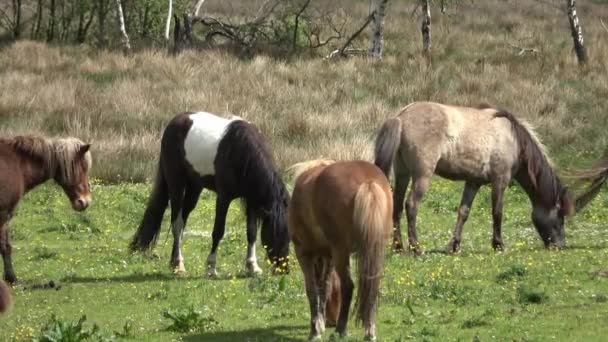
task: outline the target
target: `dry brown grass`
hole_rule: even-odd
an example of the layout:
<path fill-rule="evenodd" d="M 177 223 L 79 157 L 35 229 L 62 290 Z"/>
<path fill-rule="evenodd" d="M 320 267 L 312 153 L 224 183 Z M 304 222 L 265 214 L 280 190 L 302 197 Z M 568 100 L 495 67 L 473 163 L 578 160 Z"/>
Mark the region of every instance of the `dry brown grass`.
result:
<path fill-rule="evenodd" d="M 304 160 L 322 157 L 337 159 L 370 158 L 373 137 L 381 122 L 411 101 L 428 100 L 457 104 L 494 103 L 532 121 L 549 147 L 557 153 L 556 162 L 566 165 L 596 156 L 608 146 L 606 127 L 608 120 L 608 33 L 600 26 L 599 17 L 608 18 L 607 6 L 586 4 L 579 9 L 591 59 L 590 66 L 581 69 L 576 64 L 565 14 L 549 6 L 531 1 L 512 2 L 484 1 L 460 6 L 450 17 L 434 13 L 432 64 L 422 58 L 418 19 L 410 16 L 411 7 L 400 3 L 391 4 L 387 25 L 385 57 L 381 62 L 359 59 L 331 62 L 315 59 L 303 59 L 286 62 L 263 56 L 244 61 L 218 51 L 188 52 L 174 58 L 161 51 L 147 51 L 128 57 L 108 52 L 95 53 L 84 48 L 54 47 L 32 42 L 21 42 L 0 51 L 0 133 L 4 135 L 32 132 L 50 135 L 74 135 L 94 142 L 95 176 L 108 181 L 127 180 L 141 181 L 153 176 L 161 132 L 168 120 L 178 111 L 203 110 L 218 113 L 234 113 L 256 123 L 270 140 L 280 167 Z M 540 53 L 519 55 L 509 44 L 539 49 Z M 353 15 L 364 17 L 366 7 L 360 4 Z"/>

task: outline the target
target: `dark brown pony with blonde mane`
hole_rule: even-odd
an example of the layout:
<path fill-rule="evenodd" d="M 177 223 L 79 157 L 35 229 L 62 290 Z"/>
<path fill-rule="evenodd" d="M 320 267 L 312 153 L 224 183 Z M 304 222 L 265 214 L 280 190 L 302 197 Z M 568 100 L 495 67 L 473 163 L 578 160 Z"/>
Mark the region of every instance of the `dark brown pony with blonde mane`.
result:
<path fill-rule="evenodd" d="M 89 151 L 90 146 L 75 138 L 50 139 L 34 136 L 18 136 L 11 139 L 0 139 L 0 254 L 2 254 L 4 265 L 4 279 L 9 283 L 15 283 L 17 279 L 13 269 L 11 255 L 12 249 L 9 237 L 8 223 L 15 211 L 20 200 L 28 191 L 50 179 L 54 179 L 62 188 L 69 199 L 74 210 L 79 211 L 85 210 L 91 201 L 91 195 L 88 182 L 88 173 L 91 167 L 91 155 Z"/>
<path fill-rule="evenodd" d="M 365 339 L 375 339 L 375 317 L 385 249 L 391 234 L 392 222 L 392 199 L 389 183 L 379 168 L 366 161 L 336 162 L 325 160 L 316 160 L 294 165 L 295 185 L 289 207 L 289 231 L 299 263 L 304 274 L 305 284 L 311 315 L 309 339 L 319 339 L 325 329 L 326 317 L 332 322 L 339 311 L 335 330 L 341 335 L 345 335 L 354 286 L 350 273 L 350 254 L 357 253 L 358 275 L 356 310 L 357 320 L 364 323 Z M 338 302 L 340 307 L 336 310 Z"/>
<path fill-rule="evenodd" d="M 409 248 L 417 253 L 421 252 L 417 239 L 416 222 L 418 208 L 434 174 L 452 180 L 465 181 L 464 189 L 453 234 L 447 248 L 450 253 L 460 249 L 463 226 L 467 219 L 473 201 L 480 187 L 485 184 L 490 184 L 492 189 L 493 249 L 503 250 L 503 243 L 501 234 L 504 191 L 513 177 L 527 193 L 532 205 L 532 221 L 546 247 L 553 246 L 561 249 L 565 244 L 564 217 L 572 213 L 574 206 L 569 192 L 559 179 L 542 144 L 530 126 L 507 111 L 486 106 L 476 107 L 461 107 L 429 102 L 416 102 L 405 107 L 395 116 L 384 123 L 377 137 L 375 149 L 375 162 L 388 176 L 392 167 L 395 177 L 393 221 L 395 225 L 394 240 L 395 249 L 399 250 L 403 248 L 400 229 L 400 221 L 404 206 L 405 193 L 410 181 L 413 183 L 405 204 L 407 217 Z"/>

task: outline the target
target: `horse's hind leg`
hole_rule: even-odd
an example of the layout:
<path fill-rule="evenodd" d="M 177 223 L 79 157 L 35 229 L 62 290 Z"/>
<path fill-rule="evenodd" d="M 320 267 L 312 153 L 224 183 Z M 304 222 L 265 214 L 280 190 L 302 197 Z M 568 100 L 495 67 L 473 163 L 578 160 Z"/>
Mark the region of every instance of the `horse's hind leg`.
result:
<path fill-rule="evenodd" d="M 397 252 L 403 252 L 403 244 L 401 230 L 401 219 L 403 212 L 405 195 L 410 179 L 410 175 L 406 172 L 396 163 L 394 168 L 395 178 L 395 186 L 393 194 L 393 223 L 394 227 L 393 236 L 393 249 Z"/>
<path fill-rule="evenodd" d="M 461 243 L 463 227 L 468 218 L 472 203 L 480 187 L 479 184 L 467 181 L 465 184 L 462 196 L 460 205 L 458 211 L 458 215 L 456 224 L 453 233 L 453 235 L 447 246 L 447 252 L 452 253 L 457 252 L 460 248 L 460 243 Z"/>
<path fill-rule="evenodd" d="M 410 250 L 417 255 L 421 255 L 422 251 L 418 243 L 417 237 L 416 226 L 417 213 L 419 205 L 430 184 L 430 176 L 423 176 L 416 178 L 414 178 L 413 183 L 406 202 L 406 210 L 408 225 L 408 241 Z"/>
<path fill-rule="evenodd" d="M 178 219 L 172 220 L 172 227 L 174 242 L 172 253 L 171 265 L 175 273 L 185 273 L 186 271 L 183 261 L 183 257 L 181 253 L 181 246 L 183 238 L 183 232 L 188 219 L 189 215 L 195 207 L 199 197 L 202 191 L 203 187 L 198 184 L 191 183 L 186 187 L 181 206 L 181 220 Z M 173 213 L 173 200 L 172 203 L 172 215 Z M 178 198 L 175 202 L 179 202 Z"/>
<path fill-rule="evenodd" d="M 505 189 L 508 184 L 508 180 L 499 179 L 492 182 L 492 207 L 493 229 L 492 247 L 496 250 L 502 251 L 504 248 L 504 246 L 501 235 L 502 216 L 503 204 L 503 198 Z"/>
<path fill-rule="evenodd" d="M 174 239 L 171 256 L 171 267 L 175 273 L 184 273 L 185 271 L 181 249 L 183 234 L 183 232 L 185 225 L 184 217 L 182 213 L 183 209 L 184 195 L 184 187 L 182 186 L 176 189 L 172 189 L 170 194 L 171 214 L 171 220 L 173 237 Z"/>
<path fill-rule="evenodd" d="M 261 274 L 262 270 L 259 266 L 257 262 L 256 249 L 257 223 L 257 219 L 255 213 L 251 208 L 247 208 L 247 241 L 248 243 L 245 264 L 246 271 L 250 274 Z"/>
<path fill-rule="evenodd" d="M 319 294 L 315 272 L 315 256 L 308 253 L 304 253 L 295 245 L 296 255 L 304 276 L 306 292 L 309 303 L 310 313 L 310 327 L 309 340 L 320 339 L 324 328 L 324 322 L 320 308 Z"/>
<path fill-rule="evenodd" d="M 316 266 L 316 279 L 318 284 L 319 294 L 319 309 L 321 312 L 323 323 L 323 329 L 325 325 L 327 314 L 326 309 L 331 290 L 331 277 L 333 270 L 333 266 L 331 258 L 327 257 L 323 257 L 318 259 Z"/>
<path fill-rule="evenodd" d="M 12 252 L 12 247 L 10 242 L 9 233 L 9 229 L 8 225 L 7 220 L 2 220 L 0 223 L 0 253 L 3 257 L 4 271 L 4 279 L 10 284 L 14 284 L 17 280 L 16 276 L 13 269 L 11 256 Z"/>
<path fill-rule="evenodd" d="M 222 193 L 218 192 L 216 200 L 216 212 L 214 225 L 212 235 L 212 247 L 209 255 L 208 255 L 206 263 L 207 265 L 206 275 L 209 277 L 213 277 L 217 276 L 216 264 L 217 260 L 217 249 L 225 231 L 225 227 L 226 217 L 231 200 L 226 197 Z"/>
<path fill-rule="evenodd" d="M 337 324 L 336 330 L 341 336 L 345 336 L 347 325 L 350 306 L 352 299 L 354 284 L 350 272 L 350 261 L 348 253 L 343 254 L 345 255 L 334 255 L 335 268 L 340 280 L 342 297 L 339 318 Z"/>

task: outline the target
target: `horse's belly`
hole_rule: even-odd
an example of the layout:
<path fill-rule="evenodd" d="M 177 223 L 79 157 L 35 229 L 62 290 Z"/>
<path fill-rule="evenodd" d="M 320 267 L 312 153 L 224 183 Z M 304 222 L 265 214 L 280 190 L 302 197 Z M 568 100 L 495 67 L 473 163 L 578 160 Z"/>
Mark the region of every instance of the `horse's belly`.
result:
<path fill-rule="evenodd" d="M 441 177 L 453 180 L 473 180 L 479 182 L 489 182 L 490 166 L 489 162 L 478 161 L 474 160 L 451 160 L 440 160 L 436 166 L 435 173 Z"/>

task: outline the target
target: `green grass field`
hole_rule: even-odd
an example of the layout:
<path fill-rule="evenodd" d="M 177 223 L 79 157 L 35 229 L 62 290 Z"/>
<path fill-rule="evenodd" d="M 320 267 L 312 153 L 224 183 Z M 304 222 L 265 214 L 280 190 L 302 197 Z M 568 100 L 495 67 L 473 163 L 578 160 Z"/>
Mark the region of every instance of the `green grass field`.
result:
<path fill-rule="evenodd" d="M 219 262 L 220 278 L 212 280 L 203 278 L 205 257 L 210 249 L 214 194 L 205 193 L 189 222 L 185 239 L 184 255 L 188 274 L 175 277 L 167 266 L 172 240 L 166 222 L 156 250 L 161 259 L 129 254 L 127 246 L 143 212 L 149 189 L 145 184 L 97 185 L 93 187 L 95 203 L 84 213 L 74 213 L 58 187 L 48 185 L 31 192 L 26 198 L 12 222 L 15 268 L 24 283 L 13 289 L 14 305 L 10 313 L 0 318 L 0 340 L 29 340 L 41 336 L 42 327 L 55 315 L 63 322 L 75 322 L 86 314 L 85 329 L 98 324 L 101 337 L 107 339 L 209 341 L 261 341 L 304 340 L 308 333 L 308 308 L 300 268 L 294 263 L 290 275 L 249 278 L 244 275 L 245 229 L 240 206 L 234 202 L 229 215 L 226 235 L 220 247 Z M 377 323 L 379 341 L 421 340 L 436 341 L 547 341 L 601 341 L 608 335 L 608 236 L 606 232 L 608 192 L 604 192 L 588 209 L 567 223 L 567 249 L 559 252 L 544 249 L 530 221 L 528 200 L 518 186 L 510 187 L 506 197 L 504 236 L 507 250 L 497 254 L 490 248 L 491 226 L 488 188 L 479 194 L 467 224 L 461 254 L 453 256 L 440 252 L 448 240 L 454 223 L 461 185 L 436 178 L 423 204 L 419 218 L 419 235 L 426 253 L 419 258 L 387 254 Z M 187 326 L 192 331 L 178 332 L 168 329 L 172 321 L 162 315 L 167 310 L 174 312 L 200 311 L 199 319 Z M 31 284 L 55 280 L 60 289 L 23 289 Z M 360 340 L 364 332 L 351 321 L 349 325 L 349 340 Z"/>
<path fill-rule="evenodd" d="M 66 326 L 87 315 L 81 333 L 100 327 L 92 340 L 211 341 L 261 341 L 304 340 L 308 335 L 308 307 L 301 271 L 294 261 L 290 275 L 247 278 L 243 270 L 246 249 L 245 224 L 238 203 L 233 203 L 219 257 L 220 279 L 203 279 L 205 260 L 210 248 L 215 196 L 205 192 L 186 229 L 184 253 L 187 275 L 175 277 L 168 267 L 172 238 L 166 221 L 156 251 L 160 258 L 129 254 L 127 246 L 143 214 L 150 189 L 150 180 L 157 168 L 161 131 L 176 112 L 195 110 L 238 115 L 256 124 L 267 138 L 281 172 L 292 163 L 325 157 L 338 160 L 371 158 L 374 137 L 382 122 L 412 101 L 432 101 L 460 105 L 495 104 L 530 122 L 547 146 L 558 170 L 586 168 L 599 158 L 608 145 L 608 54 L 605 1 L 584 1 L 577 3 L 591 62 L 585 67 L 577 66 L 563 1 L 483 1 L 449 1 L 448 14 L 440 14 L 435 1 L 432 23 L 433 48 L 430 60 L 421 54 L 420 19 L 414 12 L 414 1 L 390 2 L 386 23 L 384 59 L 378 61 L 360 57 L 330 62 L 318 56 L 299 56 L 283 60 L 262 54 L 247 60 L 218 50 L 186 51 L 176 56 L 157 49 L 138 50 L 129 56 L 110 50 L 99 51 L 91 45 L 61 46 L 24 40 L 0 47 L 0 137 L 32 133 L 50 136 L 75 136 L 92 143 L 94 204 L 84 213 L 73 212 L 59 187 L 46 185 L 28 194 L 11 222 L 15 270 L 24 283 L 13 288 L 14 308 L 0 319 L 0 341 L 41 339 L 52 317 L 62 333 L 69 334 Z M 503 236 L 507 251 L 498 254 L 491 249 L 491 218 L 488 188 L 479 193 L 466 226 L 460 255 L 442 254 L 454 226 L 463 185 L 435 179 L 419 210 L 419 239 L 426 253 L 419 259 L 387 253 L 377 324 L 379 341 L 604 341 L 608 335 L 608 188 L 587 209 L 566 222 L 568 248 L 560 252 L 545 250 L 531 222 L 529 201 L 517 185 L 509 188 L 505 197 Z M 369 13 L 368 1 L 341 0 L 334 3 L 344 8 L 352 33 Z M 214 1 L 227 7 L 251 6 L 251 0 Z M 349 326 L 350 340 L 361 340 L 364 332 L 352 322 Z M 34 289 L 30 286 L 52 280 L 60 289 Z M 369 35 L 366 31 L 354 43 L 355 47 L 367 48 Z M 524 53 L 518 47 L 537 50 Z M 340 46 L 327 45 L 328 52 Z"/>

